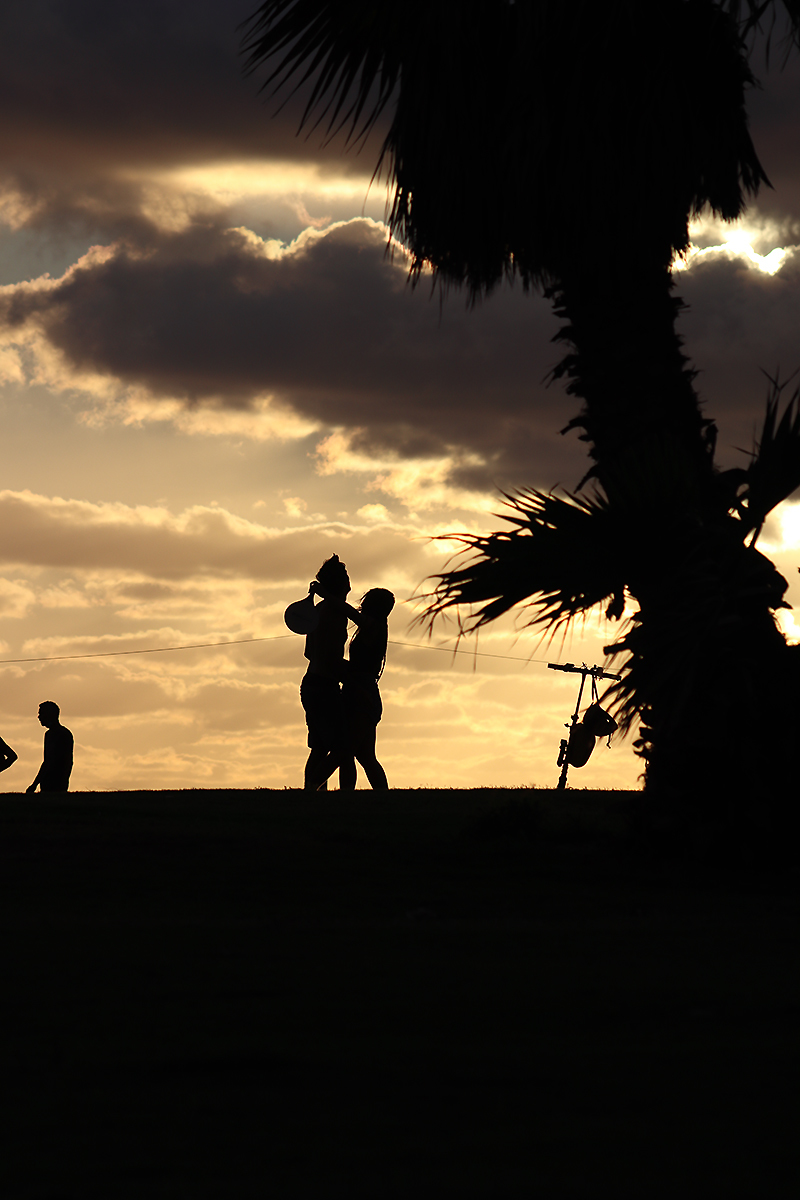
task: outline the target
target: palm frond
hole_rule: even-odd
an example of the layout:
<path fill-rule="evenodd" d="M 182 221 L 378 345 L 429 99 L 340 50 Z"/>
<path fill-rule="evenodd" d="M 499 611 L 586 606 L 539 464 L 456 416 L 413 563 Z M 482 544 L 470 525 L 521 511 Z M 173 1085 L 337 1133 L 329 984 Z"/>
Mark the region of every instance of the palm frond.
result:
<path fill-rule="evenodd" d="M 400 21 L 396 9 L 355 0 L 338 0 L 326 3 L 319 0 L 267 0 L 244 25 L 243 51 L 247 56 L 245 68 L 249 74 L 268 64 L 272 68 L 261 87 L 278 92 L 291 83 L 290 96 L 308 82 L 312 82 L 311 92 L 300 123 L 301 130 L 316 114 L 315 128 L 328 116 L 327 134 L 332 134 L 349 124 L 349 138 L 364 136 L 373 126 L 393 95 L 400 76 Z"/>
<path fill-rule="evenodd" d="M 741 507 L 740 514 L 745 519 L 748 531 L 753 530 L 752 545 L 757 540 L 768 514 L 800 487 L 800 388 L 795 389 L 784 409 L 779 416 L 781 397 L 786 385 L 771 379 L 771 388 L 767 398 L 766 409 L 761 433 L 756 439 L 751 455 L 752 461 L 745 473 L 746 483 L 741 500 L 746 506 L 746 515 Z"/>
<path fill-rule="evenodd" d="M 792 47 L 800 47 L 800 0 L 720 0 L 720 7 L 731 15 L 739 25 L 745 37 L 757 32 L 765 31 L 767 55 L 769 57 L 773 37 L 779 36 L 784 44 L 784 64 Z"/>
<path fill-rule="evenodd" d="M 430 603 L 418 619 L 429 626 L 449 609 L 467 609 L 470 613 L 459 622 L 466 633 L 477 629 L 519 605 L 534 610 L 528 625 L 545 625 L 551 633 L 607 600 L 611 617 L 621 615 L 624 593 L 623 556 L 617 523 L 602 496 L 549 495 L 531 489 L 505 496 L 510 511 L 501 515 L 514 528 L 485 535 L 456 535 L 464 548 L 462 553 L 474 555 L 464 566 L 454 567 L 435 577 L 435 589 L 425 597 Z"/>
<path fill-rule="evenodd" d="M 664 268 L 688 245 L 688 217 L 706 206 L 727 219 L 737 216 L 765 178 L 747 130 L 744 93 L 752 81 L 737 23 L 712 0 L 617 1 L 608 7 L 593 0 L 472 0 L 409 0 L 401 9 L 362 0 L 266 0 L 251 20 L 245 39 L 248 69 L 270 68 L 265 87 L 311 89 L 302 122 L 326 120 L 328 134 L 348 124 L 350 137 L 365 132 L 397 96 L 381 158 L 395 192 L 389 223 L 393 234 L 410 249 L 415 274 L 430 265 L 443 283 L 465 284 L 474 296 L 486 294 L 507 275 L 518 275 L 527 286 L 552 282 L 569 263 L 598 262 L 608 249 L 633 242 Z M 681 48 L 681 84 L 675 83 L 675 54 Z M 587 192 L 587 181 L 605 181 Z"/>

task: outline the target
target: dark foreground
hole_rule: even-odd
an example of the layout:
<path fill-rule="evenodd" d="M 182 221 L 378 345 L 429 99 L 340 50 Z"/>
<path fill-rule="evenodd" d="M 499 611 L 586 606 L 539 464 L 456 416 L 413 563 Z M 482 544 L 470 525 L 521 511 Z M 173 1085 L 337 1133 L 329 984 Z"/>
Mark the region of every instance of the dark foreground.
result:
<path fill-rule="evenodd" d="M 0 804 L 0 875 L 4 889 L 0 1194 L 7 1200 L 231 1200 L 302 1198 L 531 1197 L 795 1197 L 798 1191 L 796 899 L 783 880 L 742 852 L 709 856 L 709 836 L 629 836 L 641 795 L 605 792 L 418 791 L 309 797 L 298 792 L 188 791 L 4 798 Z"/>

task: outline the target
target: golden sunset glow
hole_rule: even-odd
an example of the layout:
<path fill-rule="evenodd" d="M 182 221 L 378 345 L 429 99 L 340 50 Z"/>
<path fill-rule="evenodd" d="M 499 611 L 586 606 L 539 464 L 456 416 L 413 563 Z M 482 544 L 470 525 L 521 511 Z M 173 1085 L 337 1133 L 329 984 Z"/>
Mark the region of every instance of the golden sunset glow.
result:
<path fill-rule="evenodd" d="M 545 298 L 508 285 L 472 309 L 457 293 L 439 298 L 426 278 L 410 287 L 403 248 L 386 253 L 385 180 L 371 180 L 383 133 L 356 152 L 316 134 L 296 138 L 301 108 L 279 113 L 242 77 L 234 24 L 245 17 L 219 6 L 219 44 L 229 48 L 206 69 L 181 58 L 158 80 L 127 64 L 136 93 L 70 76 L 62 107 L 40 104 L 36 85 L 14 100 L 0 175 L 0 363 L 4 457 L 0 513 L 0 640 L 5 677 L 0 732 L 21 757 L 0 781 L 11 792 L 30 783 L 42 742 L 36 706 L 52 697 L 77 737 L 75 787 L 296 786 L 301 779 L 306 733 L 297 691 L 304 668 L 302 639 L 288 634 L 281 615 L 332 552 L 346 560 L 356 599 L 372 585 L 395 591 L 380 738 L 390 782 L 397 786 L 554 785 L 559 742 L 575 701 L 575 678 L 547 670 L 548 661 L 599 662 L 619 630 L 600 611 L 548 644 L 528 629 L 525 610 L 460 643 L 457 622 L 419 627 L 420 596 L 460 546 L 457 535 L 501 528 L 505 492 L 524 487 L 574 489 L 588 466 L 583 442 L 561 432 L 580 406 L 547 378 L 564 351 L 552 342 L 560 326 Z M 677 289 L 687 302 L 681 333 L 699 368 L 703 405 L 718 424 L 721 462 L 734 466 L 751 443 L 767 372 L 799 367 L 795 228 L 789 199 L 730 228 L 706 218 L 692 226 L 692 249 L 676 267 Z M 634 787 L 641 767 L 629 743 L 618 740 L 594 756 L 575 784 Z M 790 502 L 761 533 L 798 599 L 799 507 Z M 45 31 L 49 73 L 57 83 L 70 69 Z"/>
<path fill-rule="evenodd" d="M 364 174 L 353 174 L 312 162 L 294 162 L 265 159 L 260 161 L 201 163 L 158 171 L 137 170 L 125 173 L 120 177 L 136 182 L 158 185 L 179 195 L 205 194 L 224 206 L 255 196 L 260 197 L 315 196 L 345 199 L 351 203 L 358 196 L 363 204 L 369 190 L 372 171 L 364 166 Z"/>

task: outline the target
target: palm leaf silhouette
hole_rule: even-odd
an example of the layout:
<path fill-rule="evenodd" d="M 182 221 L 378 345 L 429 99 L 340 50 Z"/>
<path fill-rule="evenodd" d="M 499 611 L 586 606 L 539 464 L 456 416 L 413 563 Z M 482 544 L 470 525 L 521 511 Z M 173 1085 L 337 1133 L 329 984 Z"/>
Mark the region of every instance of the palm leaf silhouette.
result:
<path fill-rule="evenodd" d="M 261 87 L 278 91 L 292 81 L 291 95 L 310 80 L 314 81 L 301 122 L 301 129 L 317 113 L 315 127 L 328 116 L 328 135 L 349 124 L 349 137 L 366 134 L 389 102 L 399 78 L 401 35 L 411 14 L 406 9 L 403 15 L 389 6 L 367 4 L 360 0 L 337 0 L 328 4 L 309 0 L 267 0 L 245 25 L 246 69 L 251 73 L 268 60 L 278 59 Z"/>
<path fill-rule="evenodd" d="M 430 264 L 444 283 L 466 284 L 474 295 L 486 293 L 509 273 L 535 285 L 560 277 L 565 266 L 590 252 L 593 260 L 626 244 L 651 247 L 662 268 L 688 247 L 687 217 L 707 206 L 723 218 L 734 218 L 765 177 L 748 133 L 742 92 L 751 80 L 736 23 L 711 0 L 663 0 L 646 6 L 635 0 L 599 6 L 595 0 L 472 0 L 411 0 L 400 10 L 359 0 L 265 0 L 246 28 L 245 47 L 249 71 L 268 65 L 265 88 L 311 87 L 302 123 L 326 121 L 328 134 L 346 125 L 352 138 L 367 131 L 391 102 L 392 118 L 381 156 L 394 189 L 389 228 L 411 251 L 414 273 Z M 675 87 L 675 52 L 681 46 L 681 87 Z"/>
<path fill-rule="evenodd" d="M 748 531 L 752 531 L 752 545 L 756 542 L 768 514 L 800 487 L 800 388 L 795 390 L 779 416 L 779 407 L 784 385 L 774 379 L 767 400 L 765 415 L 760 435 L 756 438 L 751 457 L 752 461 L 745 473 L 746 482 L 740 498 L 740 514 L 746 522 Z"/>
<path fill-rule="evenodd" d="M 513 529 L 482 535 L 453 535 L 463 546 L 462 554 L 471 554 L 469 561 L 438 576 L 435 589 L 425 597 L 430 602 L 420 620 L 431 622 L 452 608 L 470 609 L 470 617 L 460 621 L 465 632 L 479 628 L 519 605 L 533 610 L 528 625 L 544 624 L 552 633 L 604 601 L 609 601 L 610 615 L 620 615 L 624 596 L 625 547 L 619 535 L 623 532 L 610 507 L 599 492 L 592 497 L 567 494 L 558 496 L 529 489 L 504 496 L 510 512 L 502 513 Z"/>
<path fill-rule="evenodd" d="M 773 36 L 777 33 L 781 33 L 785 42 L 797 44 L 800 37 L 800 0 L 721 0 L 720 7 L 729 13 L 740 26 L 745 36 L 757 30 L 766 29 L 768 52 Z"/>

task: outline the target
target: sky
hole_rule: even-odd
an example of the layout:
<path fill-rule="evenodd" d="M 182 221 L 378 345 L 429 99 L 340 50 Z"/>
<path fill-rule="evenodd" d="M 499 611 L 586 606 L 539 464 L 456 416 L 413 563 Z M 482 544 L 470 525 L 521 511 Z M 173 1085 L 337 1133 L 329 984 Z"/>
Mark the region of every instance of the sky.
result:
<path fill-rule="evenodd" d="M 74 789 L 300 786 L 307 749 L 298 687 L 305 667 L 302 639 L 288 633 L 281 616 L 332 552 L 347 562 L 355 601 L 371 586 L 395 592 L 378 748 L 392 787 L 555 786 L 557 748 L 577 698 L 577 676 L 548 669 L 547 663 L 604 663 L 603 647 L 619 634 L 598 612 L 550 645 L 526 628 L 524 611 L 456 647 L 454 625 L 415 625 L 428 581 L 459 547 L 448 534 L 502 528 L 503 489 L 576 487 L 587 466 L 583 443 L 559 432 L 575 413 L 575 401 L 544 381 L 562 353 L 551 341 L 559 326 L 544 298 L 509 286 L 472 309 L 457 292 L 441 303 L 425 284 L 409 288 L 402 251 L 386 252 L 386 184 L 373 180 L 380 130 L 359 150 L 297 133 L 301 104 L 281 108 L 242 73 L 240 26 L 256 0 L 142 0 L 134 6 L 89 0 L 8 0 L 0 12 L 0 402 L 4 469 L 0 490 L 0 733 L 20 758 L 0 779 L 0 791 L 20 791 L 33 780 L 42 757 L 37 704 L 55 699 L 76 739 Z M 800 67 L 754 59 L 763 87 L 750 95 L 751 131 L 771 184 L 736 228 L 698 221 L 692 251 L 675 278 L 688 307 L 680 322 L 706 413 L 718 422 L 720 465 L 743 465 L 763 409 L 768 373 L 787 379 L 800 367 Z M 800 504 L 790 501 L 773 516 L 759 542 L 790 582 L 786 635 L 800 639 Z M 641 767 L 629 742 L 617 739 L 569 777 L 575 787 L 637 787 Z M 612 252 L 636 255 L 634 243 Z"/>

